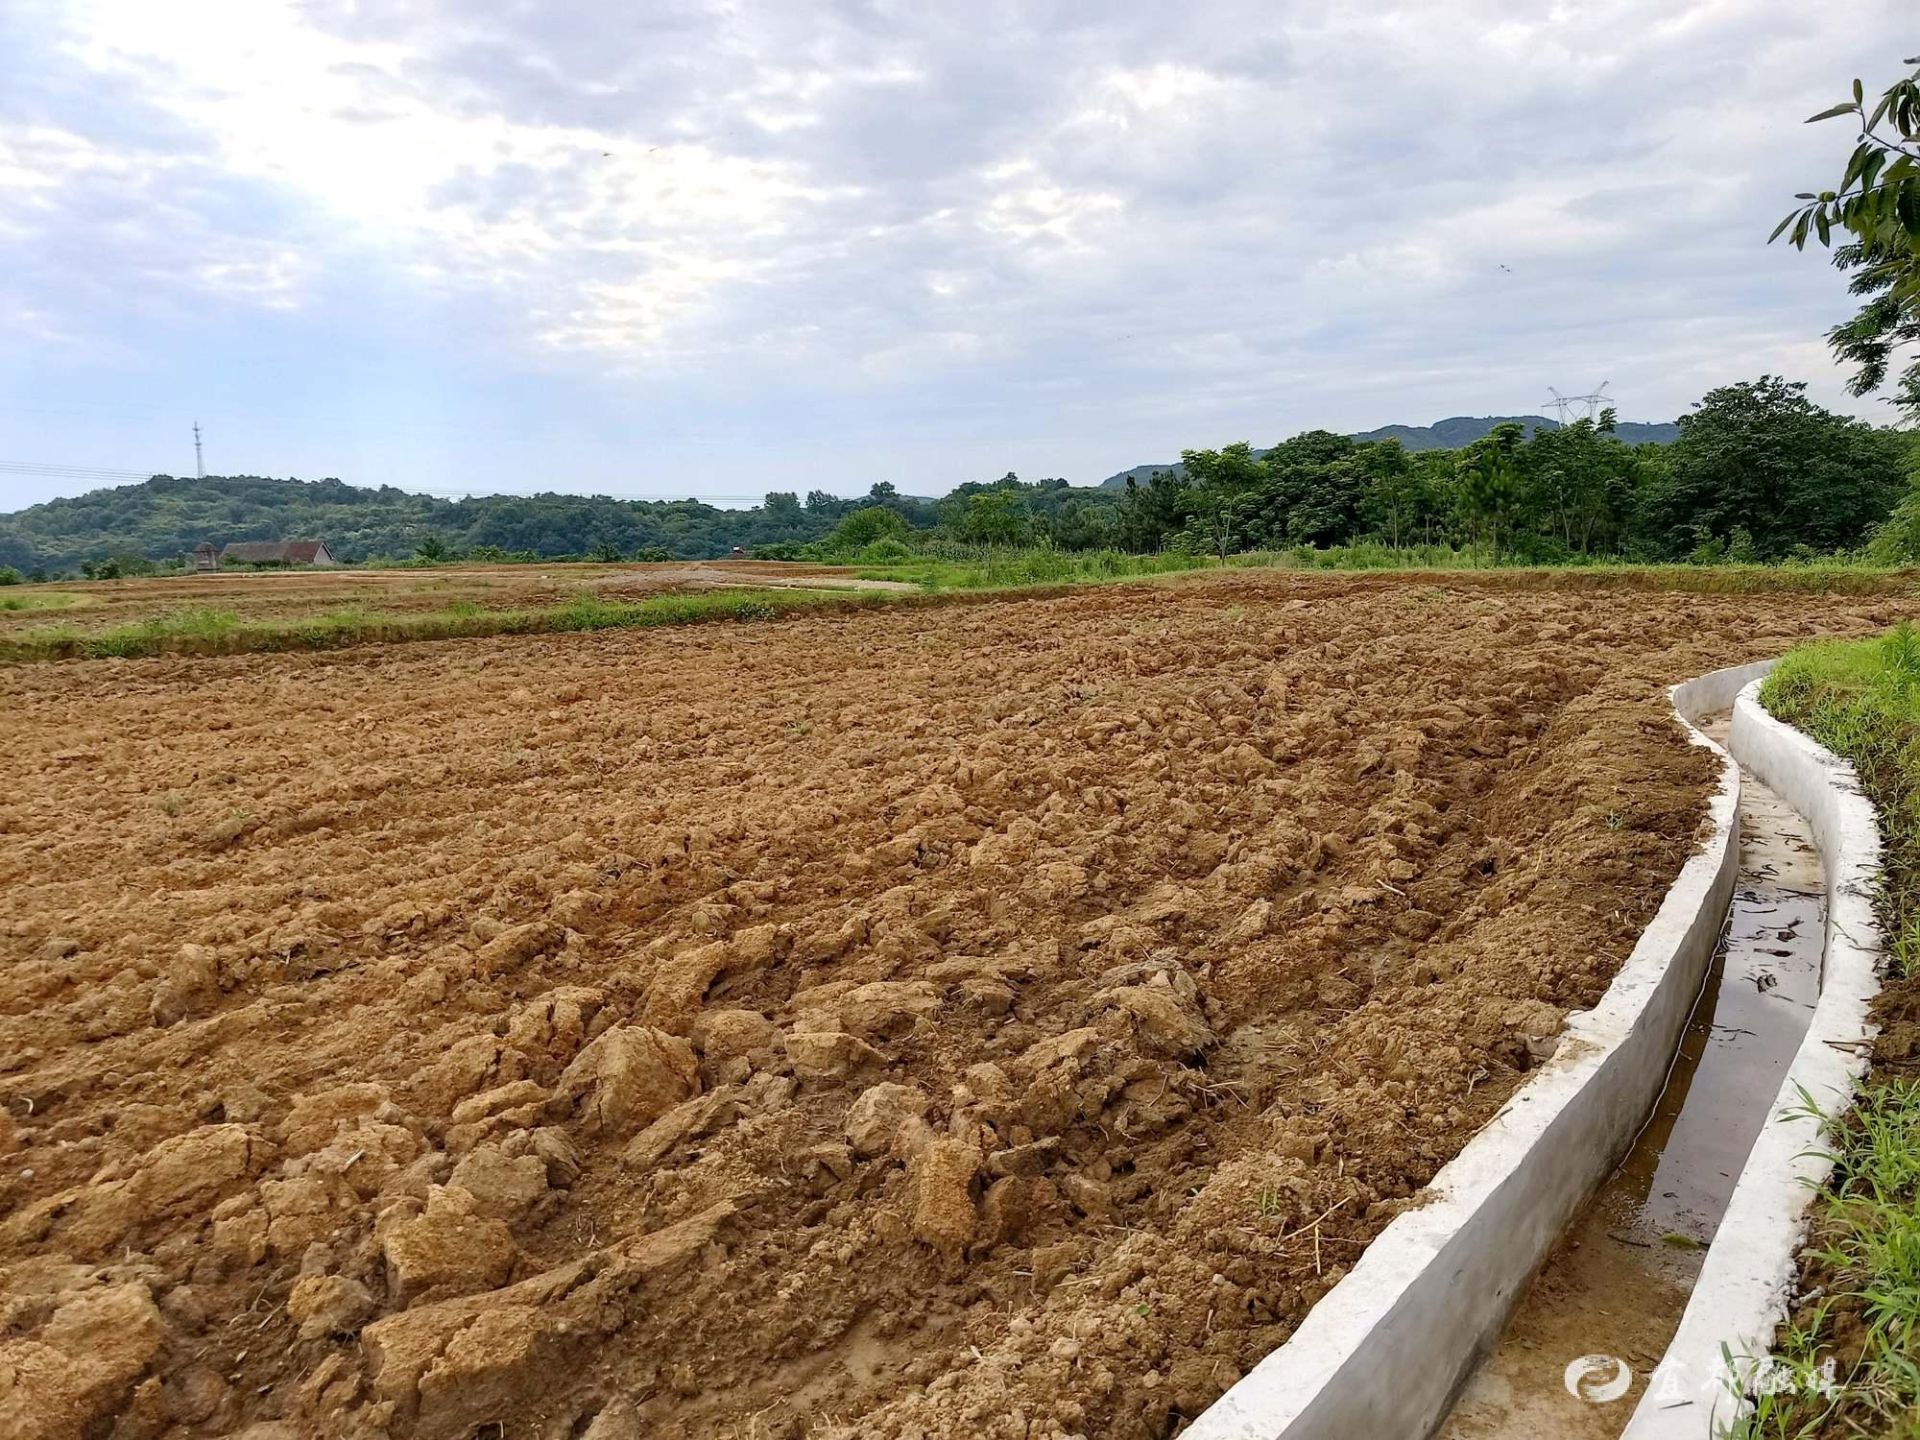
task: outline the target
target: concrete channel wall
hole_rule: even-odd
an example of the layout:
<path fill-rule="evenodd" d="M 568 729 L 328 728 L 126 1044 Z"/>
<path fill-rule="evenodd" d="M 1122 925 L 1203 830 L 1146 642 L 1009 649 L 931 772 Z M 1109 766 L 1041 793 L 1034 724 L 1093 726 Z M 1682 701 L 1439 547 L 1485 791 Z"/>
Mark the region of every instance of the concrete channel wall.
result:
<path fill-rule="evenodd" d="M 1739 769 L 1723 751 L 1689 722 L 1729 706 L 1739 688 L 1766 667 L 1745 666 L 1700 677 L 1668 692 L 1696 744 L 1712 749 L 1722 764 L 1705 836 L 1598 1006 L 1567 1018 L 1556 1052 L 1427 1187 L 1427 1203 L 1398 1215 L 1365 1251 L 1356 1265 L 1310 1312 L 1294 1336 L 1223 1395 L 1184 1434 L 1194 1440 L 1417 1440 L 1437 1426 L 1483 1351 L 1496 1339 L 1532 1274 L 1591 1193 L 1626 1153 L 1661 1091 L 1719 939 L 1737 873 Z"/>
<path fill-rule="evenodd" d="M 1746 1409 L 1746 1395 L 1787 1311 L 1809 1203 L 1832 1167 L 1821 1146 L 1823 1123 L 1805 1111 L 1802 1091 L 1830 1114 L 1845 1111 L 1869 1060 L 1871 1001 L 1877 992 L 1881 937 L 1871 901 L 1881 862 L 1877 819 L 1850 766 L 1803 734 L 1768 715 L 1759 704 L 1757 682 L 1742 689 L 1735 703 L 1729 747 L 1739 763 L 1807 819 L 1826 868 L 1827 920 L 1819 999 L 1806 1033 L 1742 1170 L 1673 1341 L 1625 1432 L 1625 1440 L 1707 1440 Z"/>

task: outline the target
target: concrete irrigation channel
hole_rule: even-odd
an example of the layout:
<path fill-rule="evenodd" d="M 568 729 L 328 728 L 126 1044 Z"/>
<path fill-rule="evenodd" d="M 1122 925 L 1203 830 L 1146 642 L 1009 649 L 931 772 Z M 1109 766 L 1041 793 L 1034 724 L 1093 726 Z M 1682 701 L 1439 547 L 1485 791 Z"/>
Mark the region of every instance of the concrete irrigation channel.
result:
<path fill-rule="evenodd" d="M 1552 1062 L 1432 1184 L 1432 1201 L 1391 1228 L 1282 1349 L 1234 1388 L 1189 1433 L 1209 1440 L 1436 1434 L 1447 1440 L 1514 1440 L 1543 1436 L 1707 1440 L 1738 1411 L 1785 1308 L 1806 1201 L 1824 1168 L 1813 1151 L 1818 1125 L 1797 1106 L 1803 1089 L 1828 1109 L 1843 1105 L 1858 1074 L 1879 945 L 1867 896 L 1879 860 L 1873 816 L 1846 765 L 1759 708 L 1764 663 L 1716 672 L 1672 690 L 1673 704 L 1698 740 L 1724 755 L 1711 832 L 1600 1007 L 1570 1023 Z"/>

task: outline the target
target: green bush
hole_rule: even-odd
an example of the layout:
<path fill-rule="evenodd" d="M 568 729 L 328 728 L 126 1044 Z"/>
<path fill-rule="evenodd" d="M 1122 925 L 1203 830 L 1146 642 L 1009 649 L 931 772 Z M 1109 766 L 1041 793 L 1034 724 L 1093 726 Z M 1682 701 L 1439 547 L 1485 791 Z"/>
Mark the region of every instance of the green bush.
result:
<path fill-rule="evenodd" d="M 22 577 L 20 571 L 10 566 L 0 566 L 0 586 L 12 586 L 22 583 Z"/>
<path fill-rule="evenodd" d="M 871 544 L 890 537 L 899 538 L 906 536 L 910 530 L 908 523 L 897 511 L 883 506 L 870 506 L 854 511 L 842 520 L 823 544 L 829 549 L 844 554 L 856 553 Z"/>

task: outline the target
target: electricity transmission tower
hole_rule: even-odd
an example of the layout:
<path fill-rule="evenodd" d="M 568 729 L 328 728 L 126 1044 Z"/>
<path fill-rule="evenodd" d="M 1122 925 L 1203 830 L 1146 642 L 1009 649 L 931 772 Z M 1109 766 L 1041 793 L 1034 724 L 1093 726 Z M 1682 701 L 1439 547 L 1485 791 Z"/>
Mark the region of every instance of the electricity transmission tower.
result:
<path fill-rule="evenodd" d="M 1611 402 L 1612 397 L 1605 394 L 1610 381 L 1604 381 L 1590 394 L 1565 396 L 1554 387 L 1549 387 L 1551 398 L 1544 406 L 1555 410 L 1563 428 L 1568 422 L 1569 411 L 1585 406 L 1584 418 L 1595 419 L 1602 408 Z"/>
<path fill-rule="evenodd" d="M 194 443 L 196 459 L 196 478 L 204 479 L 205 475 L 203 459 L 201 429 L 196 420 L 193 426 Z"/>

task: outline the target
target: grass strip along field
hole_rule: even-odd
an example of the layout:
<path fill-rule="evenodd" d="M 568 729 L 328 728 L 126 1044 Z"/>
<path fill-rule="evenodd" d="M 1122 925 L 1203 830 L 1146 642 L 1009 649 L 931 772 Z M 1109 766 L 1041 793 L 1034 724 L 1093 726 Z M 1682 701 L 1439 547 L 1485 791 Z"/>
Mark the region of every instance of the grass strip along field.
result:
<path fill-rule="evenodd" d="M 1549 583 L 1556 589 L 1571 585 L 1620 583 L 1698 593 L 1884 593 L 1913 587 L 1915 571 L 1846 561 L 1759 565 L 1634 564 L 1600 563 L 1534 567 L 1488 564 L 1471 550 L 1439 545 L 1394 547 L 1366 543 L 1322 548 L 1299 546 L 1283 550 L 1242 552 L 1225 557 L 1188 553 L 1137 555 L 1112 550 L 1075 552 L 1038 549 L 981 548 L 974 553 L 915 557 L 876 563 L 855 561 L 861 579 L 914 583 L 929 591 L 972 590 L 1089 583 L 1215 569 L 1270 569 L 1347 572 L 1385 571 L 1474 572 L 1519 578 L 1516 583 Z"/>
<path fill-rule="evenodd" d="M 710 622 L 771 620 L 794 612 L 868 607 L 885 601 L 885 594 L 843 591 L 800 593 L 782 590 L 744 590 L 694 594 L 670 594 L 623 602 L 583 594 L 563 605 L 491 610 L 463 601 L 429 612 L 394 613 L 349 606 L 315 616 L 247 619 L 226 608 L 185 608 L 166 611 L 151 618 L 93 633 L 60 626 L 43 627 L 0 639 L 0 662 L 193 654 L 226 654 L 336 648 L 368 643 L 633 628 Z"/>
<path fill-rule="evenodd" d="M 1832 1136 L 1837 1165 L 1819 1202 L 1802 1265 L 1801 1302 L 1779 1339 L 1778 1352 L 1796 1382 L 1764 1397 L 1737 1434 L 1744 1437 L 1920 1436 L 1920 966 L 1920 647 L 1920 635 L 1905 621 L 1888 635 L 1869 641 L 1817 643 L 1789 652 L 1762 691 L 1766 707 L 1853 763 L 1879 813 L 1885 848 L 1885 881 L 1879 903 L 1890 943 L 1889 972 L 1875 1011 L 1880 1029 L 1869 1079 L 1856 1107 Z"/>

